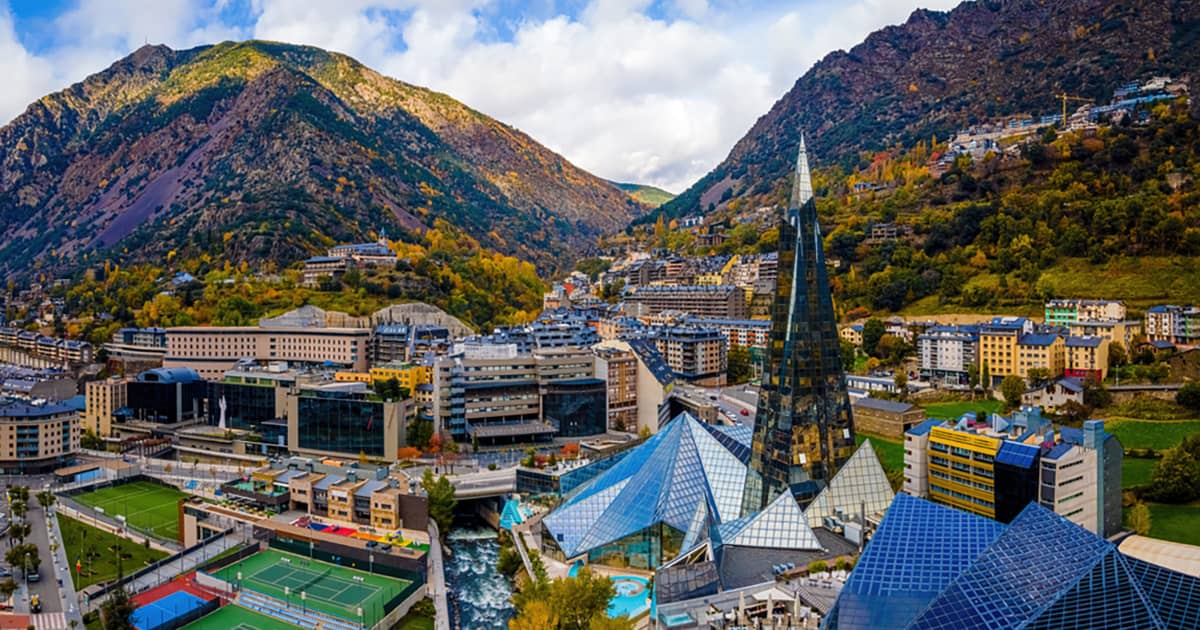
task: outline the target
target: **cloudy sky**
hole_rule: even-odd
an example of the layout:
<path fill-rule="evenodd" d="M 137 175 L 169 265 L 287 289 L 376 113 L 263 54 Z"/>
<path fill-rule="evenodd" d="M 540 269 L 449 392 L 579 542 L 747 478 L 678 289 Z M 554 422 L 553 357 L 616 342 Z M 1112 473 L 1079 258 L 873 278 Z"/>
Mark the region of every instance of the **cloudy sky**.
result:
<path fill-rule="evenodd" d="M 261 38 L 314 45 L 343 52 L 392 77 L 443 91 L 475 108 L 519 128 L 586 169 L 609 179 L 655 184 L 678 193 L 717 164 L 744 133 L 815 62 L 832 50 L 849 48 L 879 27 L 904 21 L 914 8 L 949 9 L 956 0 L 291 0 L 0 0 L 0 74 L 6 86 L 0 93 L 0 121 L 7 122 L 38 97 L 82 79 L 147 42 L 181 48 L 233 39 Z"/>

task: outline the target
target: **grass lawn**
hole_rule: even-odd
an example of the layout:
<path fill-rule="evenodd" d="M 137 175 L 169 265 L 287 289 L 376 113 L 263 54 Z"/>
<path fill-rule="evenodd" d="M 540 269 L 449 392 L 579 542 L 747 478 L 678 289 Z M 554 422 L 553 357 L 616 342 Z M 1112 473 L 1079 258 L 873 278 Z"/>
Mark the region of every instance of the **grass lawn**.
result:
<path fill-rule="evenodd" d="M 82 572 L 72 574 L 75 589 L 79 590 L 89 585 L 114 579 L 118 576 L 116 555 L 110 549 L 117 544 L 128 556 L 123 561 L 123 570 L 127 574 L 137 570 L 149 563 L 165 557 L 167 554 L 121 538 L 69 517 L 60 514 L 57 516 L 68 561 L 73 566 L 77 559 L 82 559 Z M 81 554 L 86 549 L 95 551 L 90 560 Z"/>
<path fill-rule="evenodd" d="M 383 615 L 383 605 L 409 585 L 408 581 L 318 561 L 310 561 L 305 557 L 269 549 L 232 564 L 217 571 L 215 576 L 232 583 L 238 582 L 238 573 L 242 574 L 241 582 L 245 588 L 279 599 L 296 601 L 300 593 L 306 593 L 308 607 L 348 620 L 357 621 L 357 609 L 361 607 L 368 625 L 374 625 Z M 291 590 L 290 594 L 285 593 L 285 586 Z"/>
<path fill-rule="evenodd" d="M 892 439 L 870 434 L 856 433 L 856 441 L 860 446 L 868 437 L 885 471 L 900 470 L 904 468 L 904 450 L 903 443 Z"/>
<path fill-rule="evenodd" d="M 1122 461 L 1122 488 L 1127 489 L 1149 484 L 1154 468 L 1158 461 L 1157 459 L 1147 458 L 1142 458 L 1124 457 Z"/>
<path fill-rule="evenodd" d="M 965 413 L 971 411 L 985 411 L 989 413 L 999 413 L 1002 407 L 1002 402 L 997 400 L 981 400 L 975 401 L 959 401 L 932 403 L 921 405 L 926 411 L 927 417 L 934 419 L 952 419 L 956 420 Z"/>
<path fill-rule="evenodd" d="M 145 481 L 137 481 L 131 483 L 105 488 L 72 497 L 78 502 L 93 508 L 100 507 L 110 516 L 124 515 L 131 528 L 151 535 L 164 540 L 175 541 L 179 540 L 178 521 L 178 501 L 190 495 L 176 489 Z"/>
<path fill-rule="evenodd" d="M 1148 502 L 1151 513 L 1151 528 L 1150 537 L 1193 545 L 1200 545 L 1200 527 L 1196 527 L 1200 519 L 1200 502 L 1181 505 L 1167 504 Z M 1126 519 L 1129 511 L 1127 507 L 1124 511 Z"/>
<path fill-rule="evenodd" d="M 187 630 L 289 630 L 295 626 L 236 605 L 226 605 L 214 612 L 184 627 Z"/>
<path fill-rule="evenodd" d="M 1164 450 L 1176 446 L 1186 437 L 1200 432 L 1200 421 L 1146 421 L 1126 419 L 1110 419 L 1105 421 L 1105 430 L 1117 436 L 1124 448 L 1151 448 L 1157 450 Z"/>
<path fill-rule="evenodd" d="M 434 630 L 435 626 L 435 620 L 431 617 L 419 614 L 414 611 L 411 611 L 401 619 L 395 627 L 396 630 Z"/>

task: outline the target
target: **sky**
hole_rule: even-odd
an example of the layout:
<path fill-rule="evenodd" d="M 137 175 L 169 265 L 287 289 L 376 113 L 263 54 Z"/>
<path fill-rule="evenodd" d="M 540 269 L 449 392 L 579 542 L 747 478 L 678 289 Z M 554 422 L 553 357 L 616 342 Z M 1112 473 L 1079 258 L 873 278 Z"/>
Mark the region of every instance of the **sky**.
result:
<path fill-rule="evenodd" d="M 446 93 L 472 107 L 516 127 L 583 168 L 610 180 L 651 184 L 679 193 L 718 164 L 760 115 L 764 115 L 807 69 L 831 51 L 850 48 L 875 29 L 904 21 L 916 7 L 947 11 L 957 0 L 363 0 L 0 0 L 0 74 L 6 86 L 0 93 L 0 124 L 6 124 L 31 102 L 104 68 L 147 42 L 179 49 L 222 41 L 258 38 L 312 45 L 344 53 L 389 76 Z"/>

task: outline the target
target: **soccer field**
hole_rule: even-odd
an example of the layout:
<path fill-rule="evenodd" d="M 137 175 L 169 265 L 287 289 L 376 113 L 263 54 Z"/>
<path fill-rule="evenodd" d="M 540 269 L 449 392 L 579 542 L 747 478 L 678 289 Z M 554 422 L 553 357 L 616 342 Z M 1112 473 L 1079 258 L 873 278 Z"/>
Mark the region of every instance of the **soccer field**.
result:
<path fill-rule="evenodd" d="M 190 496 L 178 490 L 147 481 L 137 481 L 101 489 L 71 497 L 76 501 L 90 507 L 103 509 L 105 513 L 111 517 L 123 515 L 132 529 L 150 534 L 158 538 L 171 541 L 177 541 L 179 536 L 178 525 L 178 500 Z"/>
<path fill-rule="evenodd" d="M 294 626 L 289 624 L 236 605 L 227 605 L 214 612 L 184 627 L 187 630 L 291 630 Z"/>
<path fill-rule="evenodd" d="M 221 569 L 215 575 L 230 583 L 237 584 L 240 571 L 242 587 L 294 604 L 301 604 L 301 593 L 305 593 L 303 604 L 316 610 L 352 621 L 357 621 L 359 607 L 369 628 L 384 616 L 383 605 L 411 584 L 409 581 L 322 562 L 272 549 L 268 549 Z"/>

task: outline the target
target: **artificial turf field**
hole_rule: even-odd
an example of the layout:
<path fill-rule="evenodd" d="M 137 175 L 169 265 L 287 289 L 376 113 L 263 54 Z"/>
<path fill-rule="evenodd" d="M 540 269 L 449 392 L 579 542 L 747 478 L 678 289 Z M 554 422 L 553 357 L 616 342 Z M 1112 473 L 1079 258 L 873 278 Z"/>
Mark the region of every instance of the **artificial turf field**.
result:
<path fill-rule="evenodd" d="M 290 630 L 295 627 L 290 624 L 242 607 L 234 605 L 226 605 L 214 612 L 184 627 L 187 630 Z"/>
<path fill-rule="evenodd" d="M 131 528 L 168 541 L 178 541 L 178 500 L 190 496 L 181 491 L 154 483 L 143 481 L 136 481 L 129 483 L 105 488 L 71 497 L 76 501 L 93 508 L 100 507 L 108 516 L 124 515 Z"/>
<path fill-rule="evenodd" d="M 313 609 L 351 621 L 358 621 L 357 609 L 361 607 L 366 625 L 371 627 L 384 615 L 383 606 L 411 583 L 408 581 L 327 563 L 272 549 L 268 549 L 218 570 L 215 575 L 225 581 L 236 584 L 238 572 L 242 574 L 241 584 L 244 588 L 262 593 L 280 600 L 300 604 L 301 592 L 306 593 L 305 605 Z M 284 586 L 290 588 L 290 594 L 285 594 Z"/>

